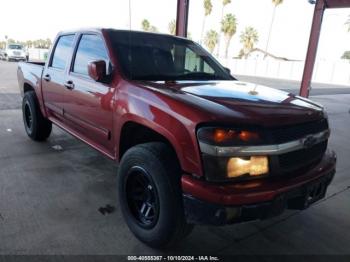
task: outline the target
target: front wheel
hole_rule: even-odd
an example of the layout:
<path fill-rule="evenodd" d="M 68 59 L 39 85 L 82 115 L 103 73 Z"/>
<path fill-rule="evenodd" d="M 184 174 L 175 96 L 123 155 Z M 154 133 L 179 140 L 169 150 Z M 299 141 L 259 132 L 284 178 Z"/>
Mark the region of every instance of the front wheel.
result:
<path fill-rule="evenodd" d="M 36 141 L 41 141 L 45 140 L 50 136 L 52 129 L 52 123 L 43 116 L 40 110 L 40 106 L 39 105 L 34 91 L 30 91 L 25 93 L 22 103 L 23 123 L 24 121 L 25 130 L 28 136 L 32 139 Z"/>
<path fill-rule="evenodd" d="M 153 142 L 135 146 L 126 152 L 121 161 L 118 171 L 118 190 L 121 209 L 125 220 L 129 228 L 139 240 L 152 247 L 159 248 L 167 246 L 177 242 L 190 233 L 193 227 L 192 225 L 186 223 L 183 206 L 180 175 L 181 171 L 175 154 L 170 147 L 163 143 Z"/>

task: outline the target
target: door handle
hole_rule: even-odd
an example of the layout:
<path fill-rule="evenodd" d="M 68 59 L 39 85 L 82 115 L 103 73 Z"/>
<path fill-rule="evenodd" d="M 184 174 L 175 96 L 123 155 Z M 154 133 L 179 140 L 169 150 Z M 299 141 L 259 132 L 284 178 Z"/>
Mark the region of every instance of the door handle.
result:
<path fill-rule="evenodd" d="M 63 85 L 68 89 L 70 90 L 74 89 L 74 85 L 73 81 L 70 80 L 68 81 Z"/>
<path fill-rule="evenodd" d="M 51 78 L 49 74 L 46 74 L 43 78 L 44 80 L 48 82 L 51 81 Z"/>

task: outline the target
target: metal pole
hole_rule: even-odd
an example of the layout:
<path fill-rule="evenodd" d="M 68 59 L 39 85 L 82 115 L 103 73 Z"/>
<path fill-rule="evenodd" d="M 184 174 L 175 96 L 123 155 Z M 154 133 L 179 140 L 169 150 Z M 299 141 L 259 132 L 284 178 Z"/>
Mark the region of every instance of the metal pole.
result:
<path fill-rule="evenodd" d="M 176 28 L 176 35 L 178 36 L 187 37 L 188 18 L 189 6 L 189 1 L 191 0 L 177 0 L 177 9 Z"/>
<path fill-rule="evenodd" d="M 312 25 L 309 42 L 305 63 L 302 81 L 299 94 L 304 97 L 308 97 L 311 89 L 311 83 L 313 72 L 315 61 L 316 59 L 317 49 L 319 41 L 322 22 L 324 13 L 326 6 L 326 0 L 317 0 L 315 7 Z"/>

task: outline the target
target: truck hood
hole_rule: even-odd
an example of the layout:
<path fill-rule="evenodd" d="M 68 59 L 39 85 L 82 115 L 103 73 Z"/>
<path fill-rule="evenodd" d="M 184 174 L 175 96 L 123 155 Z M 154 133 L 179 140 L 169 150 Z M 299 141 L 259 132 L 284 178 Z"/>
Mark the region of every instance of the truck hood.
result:
<path fill-rule="evenodd" d="M 322 106 L 307 99 L 279 90 L 256 84 L 238 81 L 199 81 L 188 82 L 190 81 L 166 82 L 143 82 L 145 86 L 165 92 L 170 92 L 172 97 L 185 103 L 189 104 L 193 107 L 198 108 L 205 111 L 211 113 L 211 121 L 227 122 L 228 118 L 234 122 L 238 120 L 255 124 L 267 126 L 274 126 L 301 123 L 318 120 L 324 117 L 323 107 Z"/>

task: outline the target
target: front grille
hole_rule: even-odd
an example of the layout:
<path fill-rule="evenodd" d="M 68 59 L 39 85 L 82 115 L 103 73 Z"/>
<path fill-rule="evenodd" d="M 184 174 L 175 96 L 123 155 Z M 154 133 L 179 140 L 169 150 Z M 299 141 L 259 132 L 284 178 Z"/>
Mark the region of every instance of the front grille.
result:
<path fill-rule="evenodd" d="M 287 126 L 280 128 L 275 128 L 268 131 L 270 136 L 273 141 L 273 143 L 282 143 L 298 139 L 303 137 L 309 134 L 313 134 L 321 132 L 328 129 L 328 123 L 327 119 L 322 119 L 317 121 L 301 124 L 291 126 Z"/>
<path fill-rule="evenodd" d="M 282 171 L 293 170 L 300 168 L 300 167 L 309 165 L 320 160 L 325 152 L 327 147 L 327 141 L 324 141 L 310 148 L 304 149 L 299 150 L 280 155 L 278 157 L 279 165 Z"/>
<path fill-rule="evenodd" d="M 270 157 L 270 163 L 271 175 L 277 176 L 281 176 L 302 174 L 313 166 L 320 162 L 327 148 L 328 141 L 326 140 L 308 148 L 306 148 L 283 154 Z M 321 120 L 308 123 L 269 130 L 269 133 L 272 141 L 277 144 L 291 141 L 299 139 L 311 134 L 319 133 L 328 129 L 328 123 L 327 119 L 321 119 Z"/>

